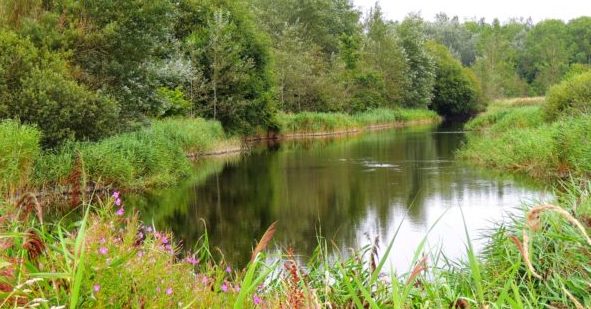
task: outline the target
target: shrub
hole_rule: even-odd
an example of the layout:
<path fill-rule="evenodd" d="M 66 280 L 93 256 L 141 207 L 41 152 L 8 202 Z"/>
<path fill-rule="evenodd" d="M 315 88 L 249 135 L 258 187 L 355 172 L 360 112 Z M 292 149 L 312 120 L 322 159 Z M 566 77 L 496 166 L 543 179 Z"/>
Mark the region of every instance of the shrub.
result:
<path fill-rule="evenodd" d="M 35 125 L 43 132 L 42 139 L 43 144 L 47 146 L 54 146 L 68 139 L 97 139 L 111 132 L 116 125 L 117 108 L 113 101 L 98 95 L 79 85 L 69 74 L 67 65 L 57 54 L 37 49 L 29 40 L 22 38 L 11 32 L 0 31 L 0 64 L 0 119 L 5 118 L 19 119 L 22 123 Z"/>
<path fill-rule="evenodd" d="M 462 67 L 461 63 L 452 56 L 445 46 L 432 42 L 428 46 L 435 61 L 436 65 L 436 75 L 431 108 L 435 110 L 440 114 L 445 116 L 464 115 L 475 113 L 483 109 L 482 98 L 479 92 L 479 88 L 478 80 L 472 72 Z"/>
<path fill-rule="evenodd" d="M 32 172 L 34 163 L 40 152 L 40 148 L 39 143 L 41 134 L 37 129 L 19 124 L 18 122 L 9 120 L 0 123 L 0 192 L 11 192 L 28 184 L 30 176 Z"/>
<path fill-rule="evenodd" d="M 591 111 L 591 72 L 587 72 L 572 77 L 563 81 L 559 84 L 551 87 L 547 94 L 546 103 L 544 107 L 544 113 L 547 120 L 554 120 L 563 115 L 574 115 L 584 113 Z"/>

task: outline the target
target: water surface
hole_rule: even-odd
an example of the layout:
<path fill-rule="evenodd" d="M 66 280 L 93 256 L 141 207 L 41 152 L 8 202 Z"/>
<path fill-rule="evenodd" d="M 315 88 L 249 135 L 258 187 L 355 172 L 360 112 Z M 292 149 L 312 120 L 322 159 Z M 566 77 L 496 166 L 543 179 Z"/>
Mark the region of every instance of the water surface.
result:
<path fill-rule="evenodd" d="M 210 244 L 221 249 L 229 261 L 240 264 L 248 260 L 255 242 L 272 222 L 278 221 L 275 245 L 292 248 L 301 255 L 309 255 L 317 245 L 317 235 L 321 235 L 328 240 L 333 253 L 346 254 L 348 248 L 362 248 L 379 235 L 382 251 L 400 225 L 389 262 L 394 268 L 404 271 L 409 267 L 415 249 L 431 228 L 427 245 L 431 248 L 441 248 L 448 258 L 461 258 L 465 253 L 465 225 L 478 250 L 483 246 L 482 236 L 484 231 L 505 220 L 507 213 L 516 211 L 524 202 L 532 202 L 545 198 L 542 188 L 526 180 L 497 175 L 456 160 L 454 154 L 466 137 L 457 125 L 439 125 L 370 132 L 351 137 L 284 142 L 254 147 L 250 153 L 232 158 L 205 160 L 196 164 L 195 177 L 172 188 L 132 198 L 127 202 L 141 209 L 146 221 L 153 222 L 160 229 L 169 229 L 182 239 L 185 247 L 191 247 L 204 233 L 202 219 L 206 221 Z"/>

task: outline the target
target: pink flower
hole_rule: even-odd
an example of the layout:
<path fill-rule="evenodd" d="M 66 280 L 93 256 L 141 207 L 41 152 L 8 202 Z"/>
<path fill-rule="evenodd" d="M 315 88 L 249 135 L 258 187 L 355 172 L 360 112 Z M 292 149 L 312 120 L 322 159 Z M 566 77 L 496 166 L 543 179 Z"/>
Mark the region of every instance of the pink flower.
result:
<path fill-rule="evenodd" d="M 228 291 L 228 287 L 226 283 L 224 282 L 221 287 L 221 289 L 223 292 L 227 292 Z"/>
<path fill-rule="evenodd" d="M 198 260 L 193 257 L 187 257 L 186 259 L 187 263 L 192 264 L 190 265 L 195 265 L 199 263 L 199 260 Z"/>
<path fill-rule="evenodd" d="M 121 206 L 121 202 L 122 203 L 120 198 L 116 198 L 114 203 L 115 203 L 116 206 Z"/>
<path fill-rule="evenodd" d="M 167 295 L 171 295 L 173 293 L 173 289 L 170 287 L 166 289 L 166 293 Z"/>
<path fill-rule="evenodd" d="M 101 287 L 100 286 L 99 284 L 95 284 L 93 287 L 93 291 L 96 293 L 97 293 L 99 292 Z"/>
<path fill-rule="evenodd" d="M 253 303 L 256 305 L 260 305 L 262 303 L 262 299 L 257 295 L 254 295 L 253 298 Z"/>
<path fill-rule="evenodd" d="M 207 276 L 203 276 L 202 281 L 201 281 L 203 285 L 207 285 L 209 282 L 209 278 Z"/>
<path fill-rule="evenodd" d="M 113 198 L 115 199 L 119 199 L 120 195 L 120 192 L 118 191 L 114 191 L 112 195 Z"/>
<path fill-rule="evenodd" d="M 152 227 L 148 226 L 146 229 L 146 232 L 151 233 L 152 231 Z"/>
<path fill-rule="evenodd" d="M 100 244 L 105 244 L 106 242 L 106 240 L 103 236 L 99 241 Z"/>
<path fill-rule="evenodd" d="M 162 236 L 161 240 L 162 244 L 167 244 L 168 242 L 168 238 L 166 236 Z"/>
<path fill-rule="evenodd" d="M 99 253 L 103 255 L 106 255 L 108 253 L 108 249 L 105 247 L 100 247 L 99 249 Z"/>
<path fill-rule="evenodd" d="M 116 211 L 116 215 L 121 216 L 124 214 L 124 208 L 122 207 Z"/>
<path fill-rule="evenodd" d="M 231 273 L 232 271 L 231 267 L 229 266 L 228 265 L 225 271 L 228 273 Z"/>

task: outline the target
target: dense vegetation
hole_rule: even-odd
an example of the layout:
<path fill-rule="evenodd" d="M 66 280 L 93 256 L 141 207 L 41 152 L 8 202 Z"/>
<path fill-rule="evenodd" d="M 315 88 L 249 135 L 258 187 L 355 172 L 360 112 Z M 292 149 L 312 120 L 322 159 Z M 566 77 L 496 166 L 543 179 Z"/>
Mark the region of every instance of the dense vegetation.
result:
<path fill-rule="evenodd" d="M 377 4 L 364 16 L 347 0 L 323 0 L 302 3 L 294 0 L 209 1 L 171 0 L 142 1 L 127 0 L 117 4 L 113 1 L 27 0 L 4 0 L 0 6 L 0 46 L 5 53 L 0 54 L 0 119 L 14 119 L 39 127 L 45 147 L 53 147 L 69 140 L 96 140 L 113 134 L 138 129 L 156 118 L 175 116 L 199 116 L 220 121 L 229 132 L 251 133 L 257 130 L 277 130 L 277 112 L 360 112 L 377 108 L 431 108 L 443 114 L 471 113 L 480 110 L 490 98 L 543 93 L 562 78 L 573 64 L 590 65 L 591 51 L 586 39 L 591 22 L 587 16 L 565 23 L 552 19 L 533 25 L 530 21 L 512 20 L 506 23 L 477 21 L 460 22 L 441 14 L 432 23 L 412 14 L 399 23 L 386 20 Z M 438 49 L 429 40 L 442 44 Z"/>
<path fill-rule="evenodd" d="M 413 14 L 401 21 L 387 21 L 377 5 L 363 17 L 348 0 L 177 0 L 76 1 L 72 0 L 2 0 L 0 8 L 0 198 L 0 307 L 183 307 L 357 307 L 361 308 L 450 307 L 589 307 L 591 201 L 589 180 L 591 168 L 590 16 L 569 21 L 545 20 L 535 24 L 528 20 L 459 22 L 442 14 L 430 23 Z M 394 242 L 388 239 L 385 256 L 375 256 L 377 243 L 336 262 L 327 255 L 327 242 L 320 237 L 318 248 L 305 266 L 291 250 L 268 259 L 261 256 L 275 233 L 272 225 L 262 238 L 245 270 L 234 269 L 212 252 L 205 234 L 194 252 L 182 257 L 180 247 L 169 235 L 142 223 L 125 206 L 125 197 L 119 191 L 93 200 L 87 193 L 113 186 L 132 188 L 173 183 L 191 171 L 187 156 L 221 147 L 234 147 L 240 135 L 272 131 L 285 134 L 346 130 L 377 124 L 438 118 L 430 109 L 446 116 L 472 114 L 483 110 L 491 98 L 547 94 L 546 99 L 502 100 L 466 125 L 475 131 L 459 156 L 484 166 L 521 172 L 558 183 L 557 204 L 531 208 L 525 216 L 492 232 L 483 257 L 477 257 L 468 241 L 466 262 L 449 261 L 437 252 L 430 252 L 431 265 L 423 258 L 425 242 L 417 244 L 415 264 L 407 273 L 387 273 L 383 267 Z M 72 208 L 58 221 L 49 217 L 63 215 L 45 208 L 26 190 L 64 187 L 72 194 Z"/>

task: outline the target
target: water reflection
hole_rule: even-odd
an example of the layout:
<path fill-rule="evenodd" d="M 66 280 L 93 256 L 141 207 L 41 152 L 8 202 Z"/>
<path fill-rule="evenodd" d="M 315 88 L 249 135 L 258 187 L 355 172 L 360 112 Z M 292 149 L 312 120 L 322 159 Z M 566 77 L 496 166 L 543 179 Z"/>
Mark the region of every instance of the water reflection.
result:
<path fill-rule="evenodd" d="M 543 195 L 540 189 L 522 180 L 497 177 L 454 160 L 454 152 L 464 140 L 464 134 L 453 126 L 427 126 L 368 133 L 360 136 L 344 138 L 301 141 L 288 141 L 268 147 L 257 147 L 250 154 L 229 160 L 207 160 L 196 165 L 197 177 L 174 188 L 133 198 L 130 202 L 141 209 L 148 222 L 153 221 L 157 227 L 171 229 L 189 247 L 199 239 L 204 231 L 200 219 L 205 219 L 211 244 L 221 248 L 227 259 L 235 263 L 247 261 L 255 241 L 273 221 L 279 220 L 278 231 L 275 236 L 276 243 L 295 248 L 300 254 L 310 254 L 317 244 L 316 235 L 321 231 L 322 235 L 335 242 L 342 252 L 349 247 L 358 248 L 368 243 L 368 239 L 378 234 L 383 241 L 391 240 L 398 225 L 402 224 L 390 261 L 395 267 L 406 269 L 417 246 L 429 229 L 439 220 L 429 237 L 429 246 L 441 246 L 449 257 L 460 257 L 464 252 L 465 233 L 460 208 L 462 209 L 471 238 L 477 239 L 481 230 L 491 226 L 490 221 L 500 222 L 505 212 L 520 206 L 522 201 L 541 199 Z"/>

